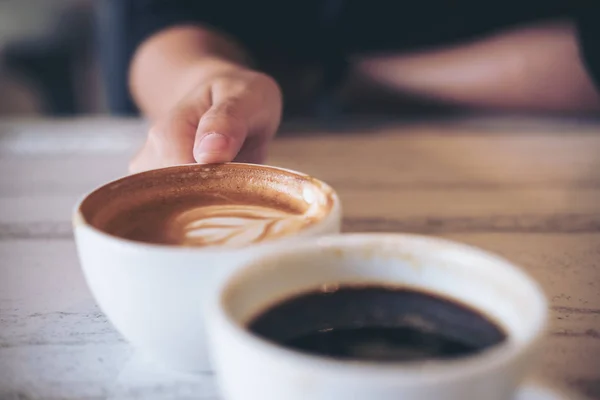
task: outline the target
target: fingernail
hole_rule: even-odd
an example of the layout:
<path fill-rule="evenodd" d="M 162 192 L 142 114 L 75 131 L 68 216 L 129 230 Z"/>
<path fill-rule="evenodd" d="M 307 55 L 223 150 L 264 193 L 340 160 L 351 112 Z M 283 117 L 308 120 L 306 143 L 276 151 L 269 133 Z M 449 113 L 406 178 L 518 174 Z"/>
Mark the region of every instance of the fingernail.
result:
<path fill-rule="evenodd" d="M 215 158 L 217 158 L 228 149 L 229 139 L 225 136 L 218 133 L 208 133 L 201 138 L 195 145 L 194 152 L 194 157 L 198 163 L 202 163 L 215 162 Z"/>

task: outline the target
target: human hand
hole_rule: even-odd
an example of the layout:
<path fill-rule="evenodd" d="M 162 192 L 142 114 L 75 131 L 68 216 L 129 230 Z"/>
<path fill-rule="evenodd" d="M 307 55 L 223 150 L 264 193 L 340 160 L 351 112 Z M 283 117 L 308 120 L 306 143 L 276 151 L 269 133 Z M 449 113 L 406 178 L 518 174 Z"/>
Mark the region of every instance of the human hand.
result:
<path fill-rule="evenodd" d="M 157 119 L 150 130 L 146 141 L 142 148 L 130 163 L 130 173 L 181 164 L 194 163 L 216 163 L 234 161 L 260 163 L 264 161 L 268 145 L 275 133 L 281 120 L 282 104 L 281 90 L 275 80 L 264 74 L 237 66 L 227 66 L 209 74 L 203 73 L 199 79 L 192 80 L 191 89 L 167 114 Z"/>

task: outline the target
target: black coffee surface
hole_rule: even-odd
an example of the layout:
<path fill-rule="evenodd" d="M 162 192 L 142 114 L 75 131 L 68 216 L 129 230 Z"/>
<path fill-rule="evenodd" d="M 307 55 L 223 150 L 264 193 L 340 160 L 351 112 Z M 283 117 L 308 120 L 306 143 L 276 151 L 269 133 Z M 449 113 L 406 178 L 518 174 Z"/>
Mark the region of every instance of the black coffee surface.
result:
<path fill-rule="evenodd" d="M 309 292 L 276 304 L 250 322 L 249 329 L 256 334 L 286 347 L 311 354 L 350 360 L 379 361 L 414 361 L 457 358 L 474 354 L 506 340 L 506 333 L 497 325 L 485 316 L 462 304 L 423 292 L 384 286 L 343 286 L 332 292 Z"/>

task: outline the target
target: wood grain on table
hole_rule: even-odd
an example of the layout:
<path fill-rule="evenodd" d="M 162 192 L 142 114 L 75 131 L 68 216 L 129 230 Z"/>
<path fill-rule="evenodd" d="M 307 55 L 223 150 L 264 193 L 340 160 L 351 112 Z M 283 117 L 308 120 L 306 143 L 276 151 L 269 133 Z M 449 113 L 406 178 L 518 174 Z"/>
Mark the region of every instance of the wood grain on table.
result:
<path fill-rule="evenodd" d="M 339 191 L 345 212 L 344 231 L 413 232 L 437 235 L 472 244 L 501 254 L 523 266 L 542 283 L 551 301 L 552 328 L 545 344 L 538 375 L 553 383 L 563 384 L 593 399 L 600 399 L 600 123 L 554 120 L 526 120 L 510 118 L 491 118 L 346 124 L 341 126 L 289 126 L 272 146 L 269 163 L 306 172 L 327 181 Z M 32 399 L 94 399 L 98 398 L 143 399 L 190 398 L 201 393 L 203 399 L 217 398 L 211 377 L 168 379 L 154 372 L 137 373 L 134 367 L 139 361 L 97 309 L 80 274 L 71 234 L 70 213 L 77 199 L 89 189 L 125 174 L 127 161 L 142 141 L 146 127 L 140 120 L 82 119 L 70 120 L 0 121 L 0 326 L 0 399 L 4 392 Z"/>

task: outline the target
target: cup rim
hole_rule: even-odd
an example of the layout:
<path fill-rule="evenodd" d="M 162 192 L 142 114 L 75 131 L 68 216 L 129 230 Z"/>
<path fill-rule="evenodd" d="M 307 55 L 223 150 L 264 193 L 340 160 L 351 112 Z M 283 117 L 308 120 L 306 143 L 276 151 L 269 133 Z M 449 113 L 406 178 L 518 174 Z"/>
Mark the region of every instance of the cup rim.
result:
<path fill-rule="evenodd" d="M 309 370 L 318 375 L 321 371 L 329 376 L 336 376 L 342 379 L 368 379 L 412 385 L 456 379 L 459 376 L 479 374 L 502 367 L 514 359 L 524 355 L 538 344 L 548 327 L 548 300 L 540 285 L 525 271 L 510 261 L 495 254 L 473 246 L 450 240 L 425 235 L 398 233 L 350 233 L 313 238 L 291 246 L 285 245 L 266 254 L 262 254 L 220 276 L 219 282 L 215 285 L 207 303 L 204 312 L 211 330 L 218 325 L 227 330 L 227 334 L 237 341 L 243 341 L 267 357 L 277 357 L 281 364 L 288 364 L 294 367 Z M 532 322 L 531 334 L 519 342 L 506 341 L 474 355 L 450 360 L 439 360 L 409 363 L 401 362 L 393 362 L 379 363 L 375 362 L 339 360 L 306 353 L 290 349 L 261 337 L 251 332 L 235 320 L 228 311 L 224 299 L 228 289 L 243 272 L 275 260 L 301 253 L 317 255 L 322 249 L 341 247 L 350 247 L 359 243 L 380 243 L 384 241 L 402 241 L 414 240 L 429 244 L 462 250 L 482 258 L 501 263 L 514 274 L 515 273 L 531 287 L 539 313 L 536 321 Z"/>
<path fill-rule="evenodd" d="M 294 170 L 282 167 L 252 163 L 232 162 L 225 163 L 203 164 L 189 163 L 154 169 L 123 176 L 97 186 L 82 195 L 76 203 L 72 212 L 72 225 L 74 230 L 82 229 L 88 231 L 98 238 L 100 238 L 120 247 L 134 249 L 153 249 L 178 253 L 194 253 L 200 251 L 204 253 L 220 253 L 224 251 L 230 251 L 236 249 L 226 248 L 182 246 L 169 244 L 144 242 L 113 235 L 92 225 L 84 216 L 81 208 L 85 201 L 95 193 L 110 185 L 158 170 L 167 170 L 198 166 L 224 165 L 245 166 L 289 173 L 301 177 L 306 178 L 316 183 L 325 190 L 329 192 L 332 203 L 332 208 L 323 219 L 314 224 L 299 231 L 295 234 L 259 243 L 241 247 L 240 249 L 250 248 L 255 249 L 275 243 L 284 243 L 295 237 L 304 236 L 310 236 L 311 232 L 331 220 L 341 219 L 341 205 L 339 196 L 334 188 L 326 182 L 307 174 Z"/>

